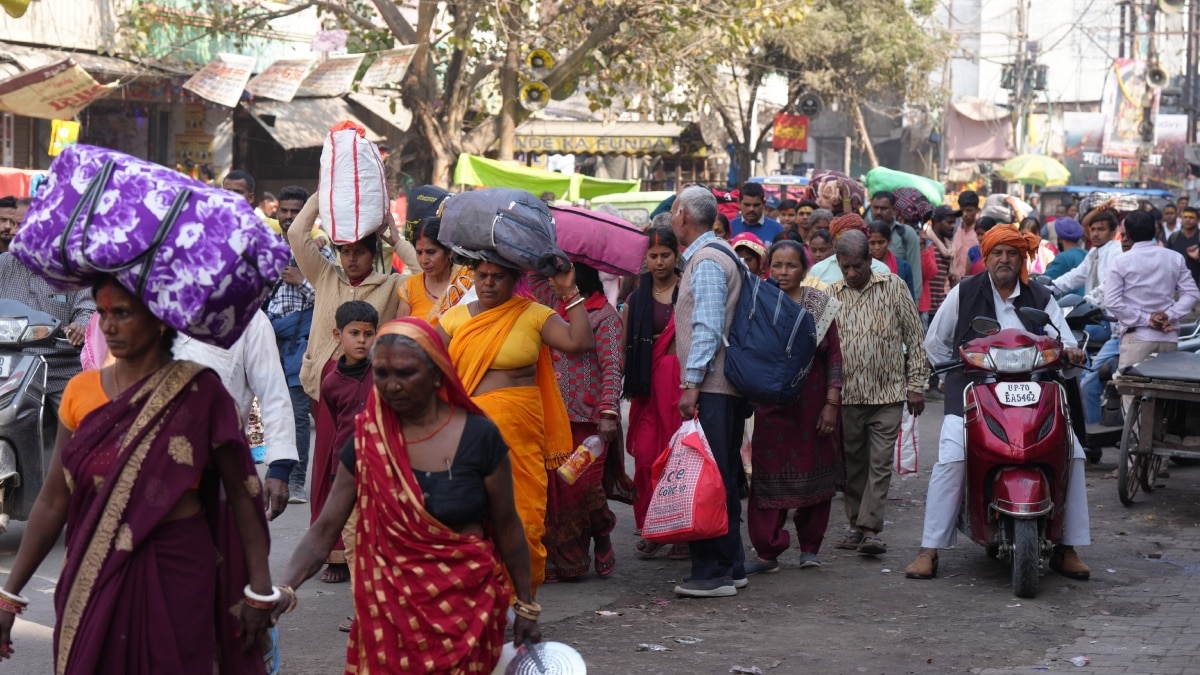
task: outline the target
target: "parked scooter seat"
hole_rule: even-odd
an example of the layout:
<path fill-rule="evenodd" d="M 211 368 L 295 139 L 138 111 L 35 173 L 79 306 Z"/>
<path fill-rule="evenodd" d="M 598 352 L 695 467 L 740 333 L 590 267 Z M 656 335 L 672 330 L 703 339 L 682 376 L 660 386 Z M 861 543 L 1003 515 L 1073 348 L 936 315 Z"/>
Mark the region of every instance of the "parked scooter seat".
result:
<path fill-rule="evenodd" d="M 1170 380 L 1194 383 L 1200 383 L 1200 354 L 1185 352 L 1171 352 L 1158 355 L 1129 367 L 1124 371 L 1130 375 L 1152 379 Z"/>

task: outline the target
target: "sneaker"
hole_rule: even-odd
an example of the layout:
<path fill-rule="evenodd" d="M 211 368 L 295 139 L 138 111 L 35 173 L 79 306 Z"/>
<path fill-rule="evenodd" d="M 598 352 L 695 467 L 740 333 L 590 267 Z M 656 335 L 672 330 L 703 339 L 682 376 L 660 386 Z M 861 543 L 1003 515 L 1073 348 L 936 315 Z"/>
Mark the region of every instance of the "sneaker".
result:
<path fill-rule="evenodd" d="M 705 580 L 694 580 L 686 581 L 674 588 L 674 593 L 679 596 L 699 598 L 736 596 L 738 591 L 733 580 L 729 577 Z"/>
<path fill-rule="evenodd" d="M 820 568 L 822 564 L 817 554 L 813 553 L 802 553 L 800 559 L 800 569 L 813 568 Z"/>
<path fill-rule="evenodd" d="M 308 502 L 307 494 L 304 486 L 297 485 L 289 486 L 289 504 L 304 504 Z"/>
<path fill-rule="evenodd" d="M 749 586 L 748 577 L 739 578 L 733 579 L 733 584 L 736 589 L 741 590 Z M 685 575 L 682 579 L 683 582 L 686 583 L 691 581 L 691 575 Z"/>
<path fill-rule="evenodd" d="M 781 569 L 777 560 L 768 561 L 762 559 L 745 562 L 744 567 L 746 576 L 762 573 L 777 573 Z"/>

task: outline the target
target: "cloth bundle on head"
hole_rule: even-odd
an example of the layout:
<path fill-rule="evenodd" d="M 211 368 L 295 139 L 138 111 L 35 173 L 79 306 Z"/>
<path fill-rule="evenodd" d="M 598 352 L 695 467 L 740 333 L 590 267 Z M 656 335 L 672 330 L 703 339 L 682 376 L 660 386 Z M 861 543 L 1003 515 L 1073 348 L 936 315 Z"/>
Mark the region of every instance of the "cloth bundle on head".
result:
<path fill-rule="evenodd" d="M 1031 252 L 1036 252 L 1041 241 L 1039 236 L 1031 234 L 1021 235 L 1014 227 L 1003 225 L 997 225 L 991 229 L 984 235 L 981 245 L 982 256 L 986 260 L 991 250 L 997 245 L 1007 245 L 1015 247 L 1023 259 L 1029 259 Z M 1022 263 L 1019 268 L 1020 280 L 1024 283 L 1028 282 L 1028 267 Z"/>
<path fill-rule="evenodd" d="M 1082 225 L 1076 220 L 1072 218 L 1063 216 L 1055 219 L 1053 222 L 1054 231 L 1059 239 L 1077 242 L 1083 238 L 1084 234 Z"/>
<path fill-rule="evenodd" d="M 906 224 L 913 225 L 918 225 L 926 221 L 933 210 L 933 206 L 923 194 L 914 188 L 903 187 L 892 191 L 896 199 L 895 210 L 900 220 Z"/>
<path fill-rule="evenodd" d="M 856 214 L 850 213 L 840 215 L 836 217 L 831 221 L 829 229 L 832 238 L 835 242 L 841 235 L 848 231 L 855 230 L 862 232 L 864 235 L 868 234 L 868 227 L 860 216 Z"/>
<path fill-rule="evenodd" d="M 814 200 L 820 207 L 838 213 L 842 212 L 844 207 L 843 200 L 850 199 L 853 205 L 856 200 L 860 205 L 865 199 L 865 190 L 859 182 L 840 172 L 829 170 L 816 171 L 810 180 L 809 187 Z"/>

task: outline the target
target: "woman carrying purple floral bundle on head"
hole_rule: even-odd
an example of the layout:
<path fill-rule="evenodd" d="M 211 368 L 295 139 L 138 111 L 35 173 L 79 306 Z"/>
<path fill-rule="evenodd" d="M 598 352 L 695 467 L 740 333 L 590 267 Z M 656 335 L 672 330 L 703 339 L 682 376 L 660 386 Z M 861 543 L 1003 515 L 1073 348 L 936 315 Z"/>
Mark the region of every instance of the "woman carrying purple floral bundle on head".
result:
<path fill-rule="evenodd" d="M 264 672 L 262 653 L 257 647 L 270 630 L 270 611 L 284 592 L 271 586 L 262 491 L 234 403 L 216 374 L 192 362 L 173 360 L 171 346 L 176 335 L 137 298 L 109 278 L 94 285 L 100 326 L 115 364 L 76 375 L 65 390 L 55 451 L 12 570 L 0 592 L 0 658 L 13 658 L 11 632 L 15 618 L 29 602 L 20 593 L 67 527 L 66 556 L 54 596 L 57 619 L 54 635 L 55 675 L 79 675 L 96 673 L 251 674 Z"/>

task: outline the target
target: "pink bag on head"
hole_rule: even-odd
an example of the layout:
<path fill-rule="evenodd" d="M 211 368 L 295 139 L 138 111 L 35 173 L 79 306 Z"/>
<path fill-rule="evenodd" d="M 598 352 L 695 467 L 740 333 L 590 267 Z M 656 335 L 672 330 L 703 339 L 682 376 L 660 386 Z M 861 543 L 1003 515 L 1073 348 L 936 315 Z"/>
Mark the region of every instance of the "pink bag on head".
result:
<path fill-rule="evenodd" d="M 717 537 L 726 534 L 729 527 L 725 488 L 722 477 L 700 423 L 694 419 L 684 422 L 672 438 L 667 450 L 657 459 L 652 468 L 653 481 L 655 486 L 642 528 L 642 536 L 651 542 L 672 544 Z"/>

